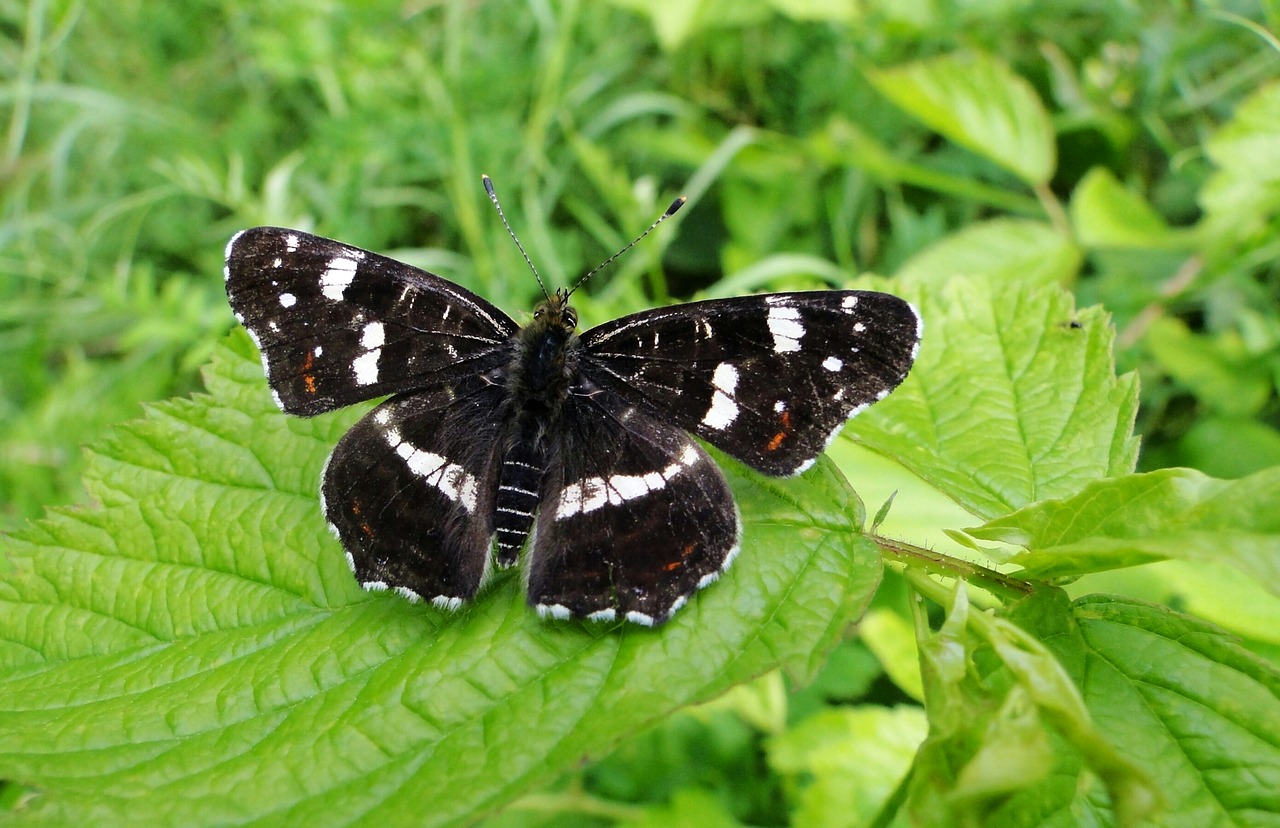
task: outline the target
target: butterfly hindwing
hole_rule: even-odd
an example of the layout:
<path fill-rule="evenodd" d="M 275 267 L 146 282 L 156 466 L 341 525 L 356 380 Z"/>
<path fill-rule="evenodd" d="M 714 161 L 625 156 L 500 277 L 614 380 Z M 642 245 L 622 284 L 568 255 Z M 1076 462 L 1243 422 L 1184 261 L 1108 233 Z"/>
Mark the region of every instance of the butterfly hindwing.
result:
<path fill-rule="evenodd" d="M 696 590 L 714 581 L 737 553 L 740 531 L 736 507 L 724 476 L 706 452 L 682 429 L 654 419 L 639 408 L 608 397 L 597 402 L 588 383 L 575 389 L 565 410 L 561 442 L 547 473 L 528 565 L 528 599 L 542 614 L 554 617 L 586 617 L 595 620 L 623 619 L 647 625 L 664 623 Z"/>
<path fill-rule="evenodd" d="M 795 474 L 809 467 L 849 418 L 886 395 L 904 379 L 913 361 L 920 335 L 920 317 L 908 302 L 889 294 L 861 291 L 817 291 L 710 300 L 627 316 L 586 331 L 582 372 L 606 390 L 692 432 L 759 471 L 775 475 Z"/>
<path fill-rule="evenodd" d="M 280 407 L 292 414 L 311 415 L 392 393 L 435 386 L 453 377 L 480 374 L 509 359 L 509 340 L 518 326 L 493 305 L 461 287 L 435 275 L 376 254 L 299 231 L 259 226 L 237 234 L 227 245 L 225 280 L 230 305 L 259 347 L 270 384 Z"/>
<path fill-rule="evenodd" d="M 352 570 L 365 589 L 392 589 L 413 600 L 424 599 L 446 608 L 455 608 L 477 592 L 489 567 L 498 461 L 499 424 L 494 414 L 502 399 L 502 387 L 478 377 L 454 385 L 390 399 L 365 416 L 341 438 L 325 467 L 321 491 L 325 516 L 346 550 Z"/>

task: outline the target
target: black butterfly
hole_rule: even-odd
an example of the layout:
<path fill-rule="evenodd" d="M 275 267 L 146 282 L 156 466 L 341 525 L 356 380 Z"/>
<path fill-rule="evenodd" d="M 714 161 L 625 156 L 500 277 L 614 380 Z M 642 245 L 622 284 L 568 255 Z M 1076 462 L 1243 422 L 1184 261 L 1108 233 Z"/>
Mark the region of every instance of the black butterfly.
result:
<path fill-rule="evenodd" d="M 229 303 L 258 346 L 274 398 L 285 412 L 308 416 L 392 394 L 342 437 L 326 464 L 321 490 L 323 510 L 361 585 L 454 610 L 477 593 L 494 563 L 511 567 L 528 539 L 527 596 L 542 616 L 662 624 L 695 592 L 718 578 L 738 552 L 741 526 L 727 481 L 690 432 L 766 475 L 794 475 L 808 468 L 851 417 L 887 394 L 905 378 L 917 351 L 922 322 L 910 304 L 892 295 L 857 290 L 786 293 L 696 302 L 633 314 L 575 335 L 577 315 L 564 288 L 546 297 L 524 328 L 478 295 L 435 275 L 358 248 L 293 230 L 260 226 L 240 232 L 227 245 L 225 276 Z"/>

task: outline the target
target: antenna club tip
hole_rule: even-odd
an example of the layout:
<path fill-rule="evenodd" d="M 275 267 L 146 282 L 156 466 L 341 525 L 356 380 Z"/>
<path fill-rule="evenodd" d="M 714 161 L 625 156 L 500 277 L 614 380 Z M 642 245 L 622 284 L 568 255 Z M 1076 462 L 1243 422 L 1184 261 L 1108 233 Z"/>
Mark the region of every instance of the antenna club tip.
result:
<path fill-rule="evenodd" d="M 674 200 L 663 216 L 663 218 L 669 217 L 678 211 L 687 202 L 687 197 L 681 196 Z"/>
<path fill-rule="evenodd" d="M 482 173 L 481 177 L 485 192 L 491 196 L 494 196 L 494 190 L 492 182 L 488 175 Z"/>

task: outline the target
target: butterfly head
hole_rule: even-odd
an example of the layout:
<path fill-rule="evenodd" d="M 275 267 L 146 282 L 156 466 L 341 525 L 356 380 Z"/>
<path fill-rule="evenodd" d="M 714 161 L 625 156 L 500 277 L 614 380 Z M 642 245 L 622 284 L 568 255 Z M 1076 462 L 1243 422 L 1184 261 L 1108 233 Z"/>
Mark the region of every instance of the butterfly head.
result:
<path fill-rule="evenodd" d="M 563 287 L 558 289 L 545 300 L 537 305 L 533 313 L 534 324 L 543 330 L 552 331 L 562 334 L 566 338 L 576 330 L 578 319 L 576 310 L 568 304 L 569 296 L 569 291 Z"/>

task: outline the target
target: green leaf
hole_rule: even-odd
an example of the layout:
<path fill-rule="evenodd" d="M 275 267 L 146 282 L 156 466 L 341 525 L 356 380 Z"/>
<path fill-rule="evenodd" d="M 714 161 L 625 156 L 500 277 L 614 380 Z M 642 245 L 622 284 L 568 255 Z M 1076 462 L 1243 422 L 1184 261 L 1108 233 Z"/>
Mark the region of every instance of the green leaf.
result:
<path fill-rule="evenodd" d="M 1158 782 L 1164 810 L 1156 824 L 1172 827 L 1280 825 L 1280 671 L 1239 646 L 1232 637 L 1210 624 L 1163 607 L 1114 596 L 1093 595 L 1069 603 L 1056 590 L 1017 607 L 1011 619 L 1050 648 L 1078 686 L 1093 719 L 1105 725 L 1108 740 Z M 1080 788 L 1050 778 L 1038 791 L 1027 793 L 987 826 L 1024 825 L 1027 812 L 1095 810 L 1100 800 L 1082 777 Z"/>
<path fill-rule="evenodd" d="M 692 36 L 713 28 L 736 27 L 762 22 L 770 16 L 770 4 L 764 0 L 609 0 L 614 5 L 648 17 L 663 50 L 672 51 Z"/>
<path fill-rule="evenodd" d="M 1242 477 L 1272 466 L 1280 466 L 1280 430 L 1254 419 L 1217 416 L 1207 412 L 1191 426 L 1178 442 L 1179 456 L 1185 459 L 1186 464 L 1217 477 Z"/>
<path fill-rule="evenodd" d="M 997 285 L 973 279 L 955 279 L 941 286 L 902 292 L 916 303 L 924 320 L 923 342 L 915 367 L 900 389 L 853 421 L 848 433 L 878 452 L 893 458 L 975 515 L 992 518 L 1035 501 L 1072 494 L 1088 481 L 1133 470 L 1138 446 L 1131 430 L 1137 406 L 1136 378 L 1132 375 L 1116 378 L 1111 353 L 1113 334 L 1106 314 L 1096 307 L 1077 311 L 1068 293 L 1018 284 Z"/>
<path fill-rule="evenodd" d="M 1200 200 L 1211 222 L 1227 229 L 1233 237 L 1262 229 L 1270 216 L 1280 210 L 1280 83 L 1272 82 L 1263 86 L 1239 104 L 1231 121 L 1205 143 L 1205 152 L 1220 170 L 1209 178 L 1200 194 Z"/>
<path fill-rule="evenodd" d="M 984 156 L 1033 186 L 1047 184 L 1057 164 L 1053 125 L 1036 92 L 1027 81 L 1012 72 L 1004 62 L 979 52 L 965 55 L 946 55 L 889 69 L 869 71 L 869 79 L 879 91 L 912 116 L 950 140 Z"/>
<path fill-rule="evenodd" d="M 1214 562 L 1194 561 L 1171 561 L 1143 571 L 1149 575 L 1154 571 L 1157 581 L 1171 591 L 1180 609 L 1197 617 L 1221 626 L 1235 634 L 1273 645 L 1280 645 L 1280 599 L 1255 579 L 1234 568 Z"/>
<path fill-rule="evenodd" d="M 859 708 L 831 707 L 810 716 L 783 734 L 770 740 L 767 748 L 770 766 L 791 780 L 793 824 L 818 828 L 868 824 L 908 771 L 914 754 L 927 732 L 927 722 L 921 708 L 902 706 L 891 708 L 868 706 Z"/>
<path fill-rule="evenodd" d="M 1081 243 L 1089 247 L 1141 249 L 1180 249 L 1190 247 L 1195 240 L 1188 232 L 1171 230 L 1160 214 L 1139 194 L 1128 189 L 1106 167 L 1095 167 L 1086 174 L 1076 187 L 1070 203 L 1071 224 Z"/>
<path fill-rule="evenodd" d="M 1163 317 L 1150 324 L 1144 340 L 1163 369 L 1186 387 L 1206 406 L 1229 416 L 1249 416 L 1257 413 L 1269 400 L 1272 390 L 1272 382 L 1266 361 L 1248 353 L 1240 336 L 1233 332 L 1225 332 L 1215 337 L 1193 333 L 1180 319 Z"/>
<path fill-rule="evenodd" d="M 319 512 L 315 487 L 326 452 L 359 411 L 302 420 L 275 411 L 247 337 L 238 334 L 206 373 L 210 396 L 157 404 L 143 421 L 121 427 L 93 453 L 87 485 L 102 508 L 58 512 L 5 542 L 12 568 L 0 577 L 0 775 L 40 791 L 13 824 L 451 825 L 469 822 L 683 705 L 705 700 L 776 666 L 809 676 L 865 606 L 880 577 L 880 558 L 862 535 L 859 504 L 828 461 L 794 481 L 764 480 L 731 464 L 727 470 L 744 518 L 744 547 L 733 570 L 659 630 L 539 621 L 525 604 L 518 573 L 503 575 L 480 599 L 456 615 L 358 589 Z"/>
<path fill-rule="evenodd" d="M 971 224 L 913 256 L 895 275 L 898 284 L 938 286 L 956 276 L 982 276 L 994 282 L 1018 281 L 1039 286 L 1070 285 L 1076 278 L 1082 258 L 1081 250 L 1061 233 L 1041 222 L 1009 219 L 997 219 Z"/>
<path fill-rule="evenodd" d="M 1072 497 L 1038 503 L 965 532 L 979 540 L 1000 541 L 1024 547 L 1028 551 L 1014 555 L 1010 560 L 1025 567 L 1025 575 L 1042 578 L 1078 575 L 1169 559 L 1200 560 L 1228 564 L 1250 575 L 1274 594 L 1280 594 L 1280 488 L 1280 468 L 1272 468 L 1239 480 L 1221 481 L 1189 469 L 1169 469 L 1092 482 Z"/>
<path fill-rule="evenodd" d="M 918 825 L 1026 826 L 1029 816 L 1112 807 L 1115 824 L 1132 827 L 1153 811 L 1159 798 L 1141 763 L 1127 755 L 1127 743 L 1110 739 L 1110 719 L 1094 708 L 1096 688 L 1082 687 L 1073 662 L 1044 646 L 1054 633 L 1041 633 L 1039 638 L 1025 629 L 1027 622 L 1060 623 L 1071 616 L 1063 592 L 1046 589 L 1019 604 L 1018 625 L 1002 617 L 970 610 L 963 587 L 952 592 L 952 605 L 941 631 L 926 635 L 921 645 L 931 731 L 917 761 L 907 803 Z M 925 584 L 928 593 L 937 592 L 936 585 Z M 974 669 L 975 661 L 986 669 Z"/>
<path fill-rule="evenodd" d="M 1150 779 L 1097 728 L 1092 712 L 1058 659 L 1045 647 L 1045 642 L 1006 619 L 978 614 L 973 620 L 1025 696 L 1025 703 L 1034 704 L 1041 716 L 1078 753 L 1085 764 L 1104 784 L 1120 825 L 1135 825 L 1155 809 L 1158 797 Z M 1006 761 L 1035 754 L 1037 747 L 1029 734 L 1031 728 L 1024 715 L 1021 722 L 998 733 L 1000 750 Z M 1063 595 L 1040 593 L 1026 603 L 1052 604 Z M 978 778 L 981 792 L 991 790 L 991 779 L 983 779 L 981 772 L 969 776 Z M 989 768 L 991 760 L 979 753 L 974 761 L 985 760 Z M 1055 607 L 1057 618 L 1063 617 L 1062 607 Z M 983 751 L 994 741 L 989 737 Z M 966 781 L 962 772 L 961 783 Z"/>
<path fill-rule="evenodd" d="M 876 656 L 886 673 L 898 688 L 913 699 L 922 700 L 924 696 L 920 671 L 920 656 L 911 626 L 899 614 L 889 609 L 878 608 L 870 610 L 859 624 L 859 637 Z"/>
<path fill-rule="evenodd" d="M 619 828 L 738 828 L 742 825 L 722 802 L 712 793 L 697 789 L 684 789 L 674 792 L 669 804 L 648 809 L 644 815 L 635 819 L 624 820 L 618 823 Z"/>

